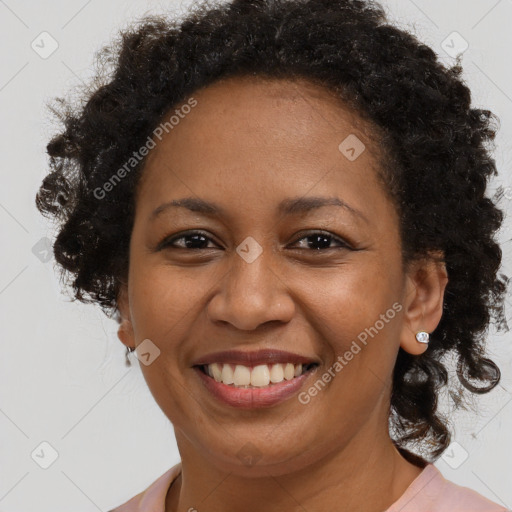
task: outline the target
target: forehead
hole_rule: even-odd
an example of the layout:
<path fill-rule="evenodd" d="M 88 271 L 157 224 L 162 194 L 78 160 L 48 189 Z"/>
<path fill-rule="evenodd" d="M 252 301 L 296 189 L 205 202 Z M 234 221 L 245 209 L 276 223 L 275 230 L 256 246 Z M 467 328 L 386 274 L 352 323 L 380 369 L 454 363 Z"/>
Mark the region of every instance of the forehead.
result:
<path fill-rule="evenodd" d="M 161 139 L 148 155 L 139 189 L 140 200 L 154 202 L 185 195 L 210 196 L 236 202 L 242 209 L 250 200 L 262 204 L 284 197 L 306 195 L 310 190 L 315 196 L 321 193 L 331 195 L 341 190 L 345 200 L 363 194 L 370 196 L 369 187 L 380 187 L 376 178 L 380 163 L 379 147 L 371 133 L 370 126 L 340 101 L 332 91 L 305 80 L 266 79 L 251 77 L 236 77 L 218 81 L 191 94 L 197 104 L 179 117 L 179 121 Z M 344 153 L 349 145 L 355 147 L 357 158 L 349 158 Z M 184 102 L 171 110 L 168 117 L 178 112 Z"/>
<path fill-rule="evenodd" d="M 279 140 L 292 139 L 297 143 L 304 139 L 314 140 L 320 137 L 328 142 L 348 133 L 358 133 L 367 138 L 374 129 L 360 115 L 352 109 L 332 90 L 302 78 L 292 79 L 240 76 L 221 79 L 194 92 L 193 97 L 198 104 L 192 109 L 188 109 L 186 115 L 181 114 L 177 124 L 163 134 L 163 139 L 171 139 L 173 134 L 185 140 L 192 130 L 194 138 L 200 133 L 205 136 L 204 141 L 214 140 L 216 134 L 222 136 L 228 133 L 240 143 L 243 136 L 255 140 L 259 137 L 272 140 L 274 144 Z M 171 109 L 168 114 L 178 113 L 186 102 L 185 100 Z M 378 148 L 375 143 L 366 148 L 378 158 Z M 204 123 L 207 117 L 210 124 Z"/>

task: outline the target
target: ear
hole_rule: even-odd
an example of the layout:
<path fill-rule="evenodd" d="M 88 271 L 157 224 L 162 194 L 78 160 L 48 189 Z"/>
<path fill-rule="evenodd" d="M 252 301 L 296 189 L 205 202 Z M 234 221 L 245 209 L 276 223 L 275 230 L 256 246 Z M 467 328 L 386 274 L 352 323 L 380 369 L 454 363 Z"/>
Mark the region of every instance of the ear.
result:
<path fill-rule="evenodd" d="M 433 332 L 437 327 L 441 319 L 443 310 L 444 294 L 448 279 L 443 253 L 433 253 L 430 258 L 414 261 L 410 263 L 406 272 L 406 285 L 405 289 L 403 325 L 400 337 L 400 347 L 407 352 L 414 355 L 419 355 L 427 350 L 428 345 L 417 341 L 415 335 L 420 331 Z"/>
<path fill-rule="evenodd" d="M 129 305 L 127 285 L 123 283 L 121 286 L 117 299 L 117 303 L 118 315 L 117 319 L 119 324 L 118 333 L 118 337 L 123 344 L 135 350 L 135 344 L 134 333 L 131 318 Z"/>

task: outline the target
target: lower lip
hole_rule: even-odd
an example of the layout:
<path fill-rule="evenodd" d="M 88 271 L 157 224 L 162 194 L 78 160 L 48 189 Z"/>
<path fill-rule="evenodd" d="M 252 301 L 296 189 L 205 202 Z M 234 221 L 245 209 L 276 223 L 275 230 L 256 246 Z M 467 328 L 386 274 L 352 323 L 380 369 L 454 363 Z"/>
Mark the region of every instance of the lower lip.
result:
<path fill-rule="evenodd" d="M 194 367 L 202 382 L 212 395 L 224 403 L 231 406 L 241 408 L 254 408 L 269 407 L 277 404 L 289 398 L 298 392 L 310 375 L 315 372 L 316 367 L 306 373 L 287 381 L 286 380 L 279 383 L 260 388 L 241 388 L 219 382 L 205 374 L 199 367 Z"/>

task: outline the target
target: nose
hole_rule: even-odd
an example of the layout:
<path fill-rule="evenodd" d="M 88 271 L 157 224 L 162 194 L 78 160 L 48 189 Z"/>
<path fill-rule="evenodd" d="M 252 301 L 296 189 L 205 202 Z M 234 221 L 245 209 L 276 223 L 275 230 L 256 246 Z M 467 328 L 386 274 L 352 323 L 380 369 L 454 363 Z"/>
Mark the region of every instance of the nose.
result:
<path fill-rule="evenodd" d="M 295 307 L 286 278 L 279 270 L 271 267 L 270 257 L 265 256 L 271 252 L 268 248 L 255 260 L 249 263 L 235 252 L 229 262 L 230 268 L 221 280 L 217 291 L 207 305 L 208 318 L 214 322 L 226 322 L 241 330 L 253 330 L 262 324 L 273 322 L 287 323 L 293 318 Z"/>

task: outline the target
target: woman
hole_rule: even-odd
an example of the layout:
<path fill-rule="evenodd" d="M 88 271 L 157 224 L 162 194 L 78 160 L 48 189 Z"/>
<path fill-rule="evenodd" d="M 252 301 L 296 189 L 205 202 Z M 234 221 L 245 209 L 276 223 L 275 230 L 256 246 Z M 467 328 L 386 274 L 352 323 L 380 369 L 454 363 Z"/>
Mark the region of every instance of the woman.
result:
<path fill-rule="evenodd" d="M 333 510 L 377 512 L 505 511 L 503 506 L 444 479 L 433 463 L 451 443 L 450 432 L 436 405 L 440 389 L 449 385 L 457 406 L 468 392 L 487 393 L 500 381 L 499 368 L 484 356 L 484 332 L 492 317 L 501 320 L 506 278 L 497 276 L 502 256 L 495 237 L 504 214 L 484 192 L 496 167 L 484 145 L 494 138 L 491 111 L 470 108 L 470 90 L 460 81 L 460 65 L 445 69 L 432 50 L 411 35 L 388 24 L 379 4 L 353 0 L 237 0 L 220 5 L 197 4 L 183 21 L 149 17 L 101 54 L 101 62 L 114 62 L 114 72 L 105 80 L 98 76 L 96 89 L 81 109 L 61 108 L 66 127 L 48 145 L 52 169 L 37 195 L 38 209 L 61 220 L 54 248 L 56 259 L 71 279 L 77 299 L 98 304 L 119 321 L 119 339 L 136 355 L 153 396 L 174 427 L 181 462 L 115 511 L 138 511 Z M 456 355 L 459 384 L 449 381 L 443 356 Z"/>

